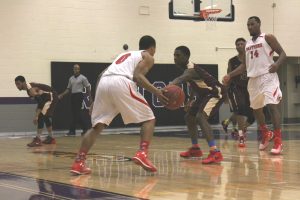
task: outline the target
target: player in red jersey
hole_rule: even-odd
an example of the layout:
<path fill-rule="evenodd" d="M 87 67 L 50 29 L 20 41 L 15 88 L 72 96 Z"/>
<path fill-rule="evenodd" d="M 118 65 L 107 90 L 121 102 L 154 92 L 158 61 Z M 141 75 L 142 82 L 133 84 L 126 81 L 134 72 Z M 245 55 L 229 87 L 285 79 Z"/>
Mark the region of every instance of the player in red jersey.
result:
<path fill-rule="evenodd" d="M 247 76 L 249 77 L 248 88 L 250 99 L 250 105 L 254 112 L 255 117 L 259 125 L 259 128 L 262 134 L 262 140 L 259 146 L 259 150 L 265 150 L 269 144 L 270 140 L 274 139 L 274 145 L 270 152 L 273 154 L 280 154 L 282 151 L 282 138 L 280 121 L 281 117 L 279 105 L 282 97 L 282 93 L 280 89 L 280 84 L 277 71 L 286 58 L 286 54 L 274 35 L 270 34 L 261 33 L 261 22 L 258 16 L 253 16 L 248 19 L 247 25 L 249 32 L 252 37 L 247 43 L 245 49 L 245 55 L 242 60 L 242 64 L 236 69 L 223 77 L 224 84 L 228 84 L 231 79 L 247 70 Z M 270 131 L 266 125 L 263 109 L 266 105 L 270 111 L 274 132 Z M 274 63 L 273 56 L 274 50 L 279 56 L 278 60 Z"/>
<path fill-rule="evenodd" d="M 149 36 L 143 36 L 139 42 L 139 51 L 131 51 L 120 54 L 113 62 L 99 77 L 96 90 L 96 93 L 91 115 L 93 127 L 87 131 L 83 138 L 79 152 L 71 168 L 71 172 L 78 175 L 91 173 L 91 169 L 86 166 L 85 162 L 87 153 L 94 143 L 97 137 L 105 127 L 109 125 L 116 115 L 120 113 L 125 124 L 132 123 L 141 123 L 141 135 L 140 148 L 132 159 L 137 164 L 144 168 L 146 170 L 152 172 L 158 171 L 148 158 L 148 148 L 153 134 L 155 123 L 155 118 L 153 112 L 144 98 L 137 90 L 137 86 L 142 87 L 158 97 L 158 98 L 163 104 L 167 104 L 168 99 L 163 94 L 162 90 L 157 89 L 149 82 L 145 76 L 152 67 L 154 63 L 153 57 L 156 49 L 156 43 L 153 37 Z"/>

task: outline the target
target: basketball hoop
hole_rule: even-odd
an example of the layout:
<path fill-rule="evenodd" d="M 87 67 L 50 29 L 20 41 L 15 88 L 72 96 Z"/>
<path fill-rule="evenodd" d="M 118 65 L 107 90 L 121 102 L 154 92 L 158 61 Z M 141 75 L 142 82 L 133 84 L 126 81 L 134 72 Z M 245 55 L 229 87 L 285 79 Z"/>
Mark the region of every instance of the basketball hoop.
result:
<path fill-rule="evenodd" d="M 199 16 L 205 20 L 206 24 L 206 29 L 209 30 L 214 30 L 216 27 L 216 23 L 218 19 L 218 15 L 217 14 L 222 12 L 222 9 L 205 9 L 200 11 L 200 15 Z"/>

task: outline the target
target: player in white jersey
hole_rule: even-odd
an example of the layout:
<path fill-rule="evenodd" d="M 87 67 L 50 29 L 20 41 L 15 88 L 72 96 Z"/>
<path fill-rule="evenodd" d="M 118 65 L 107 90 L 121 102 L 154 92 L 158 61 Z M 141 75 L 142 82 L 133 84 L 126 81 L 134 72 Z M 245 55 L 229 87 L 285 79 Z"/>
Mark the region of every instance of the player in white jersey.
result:
<path fill-rule="evenodd" d="M 259 149 L 264 151 L 267 147 L 270 140 L 274 139 L 274 145 L 270 152 L 273 154 L 280 154 L 282 151 L 282 141 L 280 121 L 281 117 L 279 104 L 281 100 L 282 96 L 277 70 L 286 58 L 286 54 L 274 35 L 261 33 L 260 27 L 261 23 L 260 19 L 257 16 L 249 17 L 247 24 L 249 32 L 252 37 L 252 39 L 247 42 L 245 49 L 245 55 L 240 66 L 235 70 L 223 77 L 224 84 L 227 84 L 231 78 L 242 73 L 247 69 L 247 76 L 249 77 L 248 88 L 250 99 L 250 106 L 253 108 L 255 117 L 259 125 L 260 130 L 262 134 L 262 140 Z M 265 123 L 265 117 L 263 111 L 263 106 L 267 106 L 270 112 L 274 130 L 273 132 L 268 129 Z M 279 56 L 278 60 L 274 63 L 273 59 L 273 54 L 274 50 Z"/>
<path fill-rule="evenodd" d="M 155 172 L 156 170 L 155 166 L 148 160 L 148 148 L 153 134 L 155 123 L 155 118 L 153 113 L 147 102 L 141 94 L 137 90 L 137 86 L 142 87 L 158 97 L 158 98 L 163 104 L 167 104 L 168 99 L 163 95 L 162 91 L 156 88 L 149 82 L 145 76 L 152 67 L 154 63 L 153 57 L 156 49 L 156 43 L 153 37 L 149 36 L 143 36 L 139 42 L 139 47 L 140 51 L 132 51 L 120 54 L 106 70 L 100 75 L 98 79 L 95 98 L 91 113 L 92 119 L 92 128 L 84 135 L 79 152 L 71 168 L 71 172 L 78 175 L 91 173 L 91 169 L 85 166 L 86 155 L 94 143 L 99 133 L 101 133 L 104 128 L 109 125 L 116 115 L 120 113 L 125 124 L 132 123 L 142 123 L 141 133 L 140 149 L 133 158 L 133 161 L 148 171 Z"/>

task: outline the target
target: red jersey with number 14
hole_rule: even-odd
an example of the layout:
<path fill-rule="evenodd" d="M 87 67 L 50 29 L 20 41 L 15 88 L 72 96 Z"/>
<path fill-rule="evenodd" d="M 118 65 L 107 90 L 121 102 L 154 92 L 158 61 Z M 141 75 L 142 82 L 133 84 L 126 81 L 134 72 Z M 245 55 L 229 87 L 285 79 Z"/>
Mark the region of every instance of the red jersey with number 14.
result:
<path fill-rule="evenodd" d="M 250 77 L 257 77 L 261 75 L 269 73 L 269 69 L 272 63 L 273 64 L 274 63 L 273 56 L 274 51 L 272 49 L 266 41 L 265 38 L 266 33 L 261 33 L 261 35 L 254 41 L 251 39 L 247 41 L 245 49 L 246 53 L 246 60 L 247 76 Z"/>
<path fill-rule="evenodd" d="M 130 52 L 126 52 L 119 55 L 107 69 L 102 76 L 118 75 L 126 77 L 130 79 L 131 81 L 133 78 L 133 74 L 135 69 L 139 62 L 143 59 L 142 56 L 142 51 L 128 51 Z"/>

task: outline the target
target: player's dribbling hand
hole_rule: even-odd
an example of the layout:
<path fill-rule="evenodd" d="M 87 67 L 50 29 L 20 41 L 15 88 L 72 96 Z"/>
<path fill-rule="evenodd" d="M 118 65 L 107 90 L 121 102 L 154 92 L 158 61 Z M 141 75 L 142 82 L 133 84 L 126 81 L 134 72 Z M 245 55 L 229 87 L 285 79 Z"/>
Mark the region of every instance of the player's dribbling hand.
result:
<path fill-rule="evenodd" d="M 165 96 L 164 96 L 163 92 L 166 90 L 157 90 L 156 94 L 155 94 L 160 102 L 164 105 L 167 105 L 168 103 L 168 98 Z"/>
<path fill-rule="evenodd" d="M 230 76 L 228 74 L 224 76 L 222 80 L 222 82 L 225 86 L 228 85 L 228 84 L 230 80 Z"/>
<path fill-rule="evenodd" d="M 270 66 L 269 71 L 270 73 L 274 73 L 277 72 L 277 71 L 279 67 L 276 63 L 274 63 Z"/>

